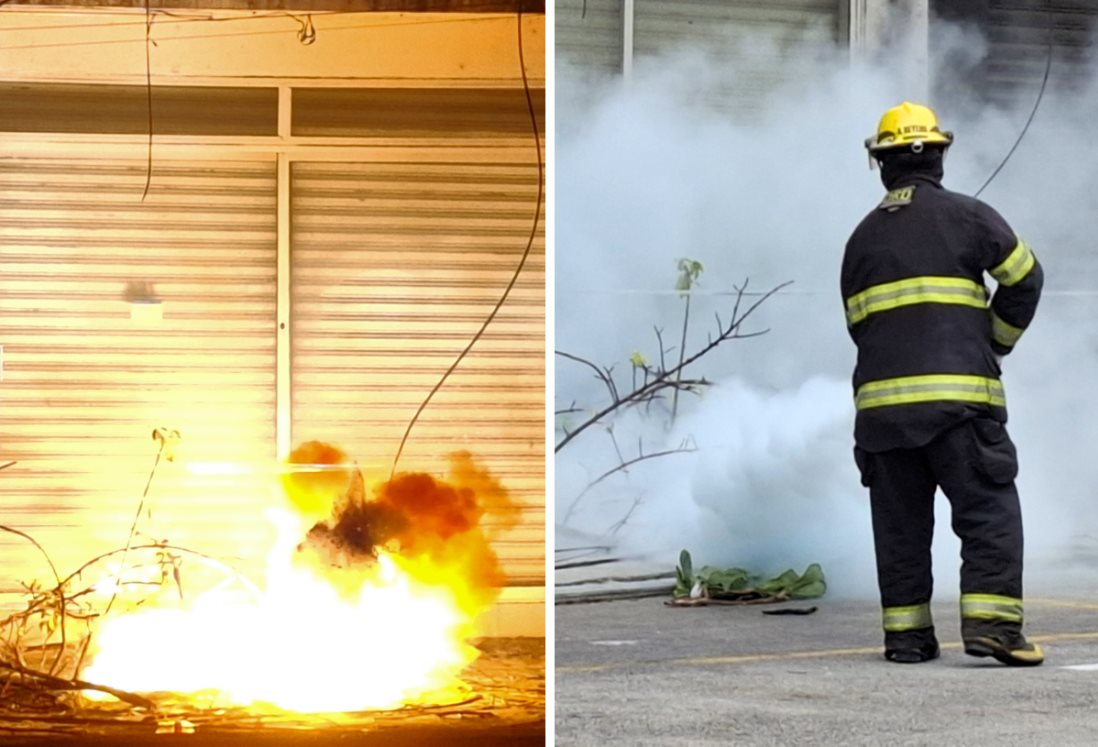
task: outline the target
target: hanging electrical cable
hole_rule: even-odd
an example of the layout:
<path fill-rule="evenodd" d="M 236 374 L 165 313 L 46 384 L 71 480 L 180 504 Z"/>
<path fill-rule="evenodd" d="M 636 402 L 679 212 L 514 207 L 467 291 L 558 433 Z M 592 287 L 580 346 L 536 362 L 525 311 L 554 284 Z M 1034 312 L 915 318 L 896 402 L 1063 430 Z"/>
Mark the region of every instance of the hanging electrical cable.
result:
<path fill-rule="evenodd" d="M 422 401 L 410 420 L 401 439 L 394 457 L 390 474 L 390 480 L 395 476 L 398 463 L 411 432 L 422 413 L 439 390 L 472 348 L 481 338 L 509 296 L 525 266 L 531 252 L 541 217 L 541 206 L 544 193 L 544 165 L 541 152 L 541 138 L 527 74 L 523 41 L 523 0 L 517 0 L 518 55 L 524 93 L 530 119 L 537 162 L 537 195 L 531 228 L 521 257 L 509 281 L 492 310 L 477 331 Z"/>
<path fill-rule="evenodd" d="M 1015 152 L 1026 134 L 1040 106 L 1050 75 L 1053 54 L 1054 40 L 1053 34 L 1054 28 L 1054 18 L 1052 4 L 1052 0 L 1048 0 L 1047 4 L 1048 18 L 1047 37 L 1048 41 L 1046 63 L 1042 82 L 1035 102 L 1028 118 L 1012 147 L 997 167 L 978 190 L 974 193 L 974 197 L 978 197 L 1000 172 Z"/>
<path fill-rule="evenodd" d="M 147 122 L 147 152 L 146 179 L 141 199 L 143 203 L 151 187 L 152 165 L 153 131 L 152 90 L 151 77 L 151 31 L 153 19 L 150 0 L 145 0 L 145 55 Z"/>
<path fill-rule="evenodd" d="M 433 18 L 429 20 L 406 20 L 337 26 L 329 26 L 325 28 L 325 33 L 358 30 L 378 30 L 398 27 L 446 25 L 496 22 L 511 17 L 494 14 L 486 14 L 475 17 L 460 16 L 455 18 Z M 71 41 L 10 45 L 0 45 L 0 51 L 97 46 L 135 43 L 132 38 L 119 38 L 82 41 Z M 208 34 L 180 34 L 164 40 L 175 42 L 196 39 L 206 40 L 219 38 L 282 35 L 289 33 L 297 34 L 297 30 L 275 29 L 262 31 L 248 31 Z M 369 14 L 349 12 L 337 12 L 327 15 L 352 16 Z M 257 16 L 256 19 L 268 19 L 274 17 L 288 17 L 289 13 L 278 16 Z M 213 22 L 206 19 L 196 19 L 205 22 Z M 107 25 L 124 25 L 122 24 L 103 24 Z"/>

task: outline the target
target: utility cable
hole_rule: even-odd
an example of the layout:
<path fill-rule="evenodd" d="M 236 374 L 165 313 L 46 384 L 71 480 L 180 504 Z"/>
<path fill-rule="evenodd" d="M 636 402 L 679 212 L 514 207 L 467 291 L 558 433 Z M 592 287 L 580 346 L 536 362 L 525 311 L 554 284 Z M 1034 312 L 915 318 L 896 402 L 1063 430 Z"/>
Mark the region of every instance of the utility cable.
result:
<path fill-rule="evenodd" d="M 492 14 L 478 17 L 446 18 L 441 19 L 396 21 L 392 23 L 379 23 L 336 26 L 324 29 L 325 34 L 348 30 L 375 30 L 399 27 L 468 23 L 497 22 L 510 16 Z M 93 40 L 78 42 L 65 42 L 12 45 L 0 45 L 0 51 L 52 48 L 70 48 L 82 46 L 94 46 L 133 43 L 133 39 L 117 39 Z M 230 37 L 245 37 L 297 33 L 296 30 L 279 29 L 263 31 L 247 31 L 212 34 L 199 34 L 181 35 L 163 39 L 163 41 L 179 41 L 195 39 L 208 39 Z"/>
<path fill-rule="evenodd" d="M 147 125 L 147 132 L 148 136 L 147 149 L 146 179 L 141 198 L 142 203 L 147 196 L 151 185 L 152 167 L 153 131 L 152 89 L 151 72 L 151 31 L 153 19 L 149 0 L 145 0 L 145 36 L 144 40 L 146 83 Z"/>
<path fill-rule="evenodd" d="M 1053 32 L 1054 28 L 1052 1 L 1048 0 L 1047 4 L 1048 14 L 1048 25 L 1047 30 L 1048 46 L 1046 64 L 1042 82 L 1035 102 L 1027 120 L 1016 140 L 1002 161 L 979 189 L 975 192 L 974 197 L 978 197 L 1000 172 L 1017 149 L 1027 132 L 1039 108 L 1049 79 L 1053 54 L 1054 40 Z"/>
<path fill-rule="evenodd" d="M 162 9 L 154 9 L 153 12 L 157 15 L 160 25 L 171 25 L 206 22 L 219 23 L 230 23 L 261 20 L 267 20 L 294 16 L 294 14 L 284 11 L 236 17 L 217 17 L 209 14 L 199 15 L 187 15 Z M 144 25 L 145 21 L 141 20 L 110 21 L 99 23 L 74 23 L 46 24 L 34 26 L 20 26 L 9 30 L 18 32 L 37 31 L 56 31 L 74 29 L 80 30 L 118 28 Z M 310 11 L 311 15 L 326 16 L 349 15 L 362 15 L 362 11 Z M 99 15 L 101 11 L 93 11 L 85 15 Z M 1 6 L 4 0 L 0 0 Z"/>
<path fill-rule="evenodd" d="M 537 195 L 531 230 L 521 257 L 506 287 L 490 313 L 472 338 L 430 391 L 419 406 L 406 427 L 394 457 L 390 475 L 390 481 L 395 476 L 397 465 L 412 429 L 434 396 L 473 347 L 478 342 L 509 296 L 517 281 L 530 255 L 541 216 L 541 205 L 544 193 L 544 165 L 541 152 L 541 138 L 527 74 L 523 42 L 523 29 L 522 25 L 524 0 L 517 0 L 518 54 L 524 92 L 531 124 L 537 160 Z"/>

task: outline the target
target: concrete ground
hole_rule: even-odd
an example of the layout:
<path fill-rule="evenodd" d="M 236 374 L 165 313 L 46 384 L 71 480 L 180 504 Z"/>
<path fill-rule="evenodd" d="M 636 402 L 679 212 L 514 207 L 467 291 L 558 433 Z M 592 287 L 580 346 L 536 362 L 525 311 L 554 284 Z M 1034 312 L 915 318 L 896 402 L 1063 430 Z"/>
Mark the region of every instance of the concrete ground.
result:
<path fill-rule="evenodd" d="M 940 659 L 916 665 L 891 664 L 881 657 L 880 613 L 875 603 L 823 599 L 784 605 L 677 608 L 664 606 L 664 598 L 557 606 L 556 611 L 555 728 L 557 745 L 813 745 L 1098 745 L 1098 596 L 1076 592 L 1026 599 L 1026 634 L 1045 648 L 1048 660 L 1038 668 L 1007 668 L 993 661 L 965 656 L 960 648 L 956 600 L 935 601 L 933 611 L 943 651 Z M 819 611 L 808 616 L 768 616 L 762 610 L 815 605 Z"/>

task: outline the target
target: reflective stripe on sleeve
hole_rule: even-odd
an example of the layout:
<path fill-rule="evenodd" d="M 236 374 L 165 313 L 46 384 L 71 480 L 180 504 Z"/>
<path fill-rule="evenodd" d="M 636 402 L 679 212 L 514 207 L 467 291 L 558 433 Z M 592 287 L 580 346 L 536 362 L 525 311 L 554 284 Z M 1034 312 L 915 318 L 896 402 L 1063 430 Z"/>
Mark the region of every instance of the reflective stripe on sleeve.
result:
<path fill-rule="evenodd" d="M 915 304 L 928 303 L 956 304 L 979 308 L 987 307 L 987 294 L 984 286 L 966 278 L 933 276 L 920 276 L 872 286 L 846 299 L 846 311 L 848 326 L 852 326 L 863 320 L 870 314 Z"/>
<path fill-rule="evenodd" d="M 1005 393 L 1001 383 L 998 379 L 972 375 L 932 374 L 879 380 L 866 383 L 858 388 L 855 398 L 856 410 L 862 410 L 884 406 L 936 401 L 962 401 L 1006 407 Z"/>
<path fill-rule="evenodd" d="M 929 603 L 916 605 L 884 608 L 882 614 L 884 632 L 899 632 L 930 627 L 933 623 Z"/>
<path fill-rule="evenodd" d="M 1026 243 L 1019 237 L 1014 248 L 1002 263 L 990 270 L 991 275 L 1002 285 L 1011 286 L 1021 281 L 1032 269 L 1036 261 L 1032 252 Z"/>
<path fill-rule="evenodd" d="M 1023 622 L 1023 607 L 1021 599 L 991 594 L 962 594 L 960 602 L 962 618 L 972 618 L 994 620 L 1003 620 L 1013 622 Z"/>
<path fill-rule="evenodd" d="M 992 333 L 993 340 L 1001 345 L 1008 347 L 1013 347 L 1020 338 L 1024 330 L 1004 322 L 999 316 L 992 311 L 991 313 Z"/>

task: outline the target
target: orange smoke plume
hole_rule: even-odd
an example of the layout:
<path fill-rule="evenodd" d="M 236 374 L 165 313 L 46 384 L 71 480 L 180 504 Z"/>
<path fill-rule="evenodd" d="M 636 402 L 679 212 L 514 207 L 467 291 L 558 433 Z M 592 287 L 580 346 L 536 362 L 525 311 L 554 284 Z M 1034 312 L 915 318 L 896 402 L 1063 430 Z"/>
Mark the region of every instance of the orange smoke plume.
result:
<path fill-rule="evenodd" d="M 315 523 L 299 549 L 314 554 L 326 565 L 347 569 L 376 559 L 380 549 L 393 555 L 409 574 L 423 582 L 443 584 L 452 590 L 467 613 L 478 612 L 493 602 L 506 579 L 487 535 L 489 529 L 499 531 L 515 525 L 519 511 L 504 488 L 487 470 L 477 465 L 469 451 L 449 454 L 450 470 L 445 481 L 424 473 L 401 473 L 377 486 L 372 497 L 367 495 L 361 473 L 337 447 L 314 441 L 303 444 L 291 454 L 289 462 L 304 467 L 287 475 L 283 483 L 292 506 Z"/>

